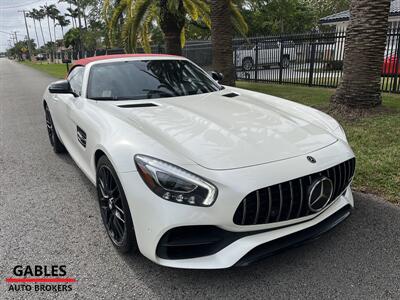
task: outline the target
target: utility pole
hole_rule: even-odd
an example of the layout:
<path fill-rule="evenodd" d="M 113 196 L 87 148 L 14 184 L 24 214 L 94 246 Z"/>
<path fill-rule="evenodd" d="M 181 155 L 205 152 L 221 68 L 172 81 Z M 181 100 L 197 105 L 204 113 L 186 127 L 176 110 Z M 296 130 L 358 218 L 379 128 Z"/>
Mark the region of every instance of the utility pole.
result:
<path fill-rule="evenodd" d="M 18 43 L 17 31 L 14 31 L 13 33 L 14 35 L 13 40 L 15 37 L 15 43 Z"/>
<path fill-rule="evenodd" d="M 22 12 L 24 16 L 25 25 L 27 33 L 28 43 L 28 45 L 29 57 L 32 62 L 33 48 L 32 50 L 31 40 L 29 34 L 29 33 L 26 17 L 25 10 L 21 10 L 17 12 Z"/>

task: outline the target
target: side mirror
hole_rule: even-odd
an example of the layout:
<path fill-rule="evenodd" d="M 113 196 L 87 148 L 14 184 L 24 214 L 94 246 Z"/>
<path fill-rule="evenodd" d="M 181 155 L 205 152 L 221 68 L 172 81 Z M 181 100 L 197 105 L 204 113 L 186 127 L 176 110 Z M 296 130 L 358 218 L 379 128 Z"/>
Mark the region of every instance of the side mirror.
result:
<path fill-rule="evenodd" d="M 48 89 L 50 93 L 55 94 L 73 94 L 71 95 L 77 96 L 77 95 L 72 89 L 68 80 L 62 80 L 54 82 L 49 86 L 49 88 Z"/>
<path fill-rule="evenodd" d="M 218 72 L 212 71 L 211 74 L 212 78 L 218 82 L 223 80 L 224 77 L 223 74 Z"/>

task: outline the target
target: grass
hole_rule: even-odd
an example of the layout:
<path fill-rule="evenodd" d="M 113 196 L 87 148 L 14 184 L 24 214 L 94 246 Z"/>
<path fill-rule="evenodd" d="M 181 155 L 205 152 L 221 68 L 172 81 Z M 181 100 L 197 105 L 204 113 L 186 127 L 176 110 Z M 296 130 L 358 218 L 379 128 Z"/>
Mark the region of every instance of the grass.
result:
<path fill-rule="evenodd" d="M 400 204 L 400 95 L 387 94 L 383 93 L 383 108 L 381 113 L 350 121 L 343 119 L 339 116 L 335 116 L 345 129 L 348 139 L 355 153 L 357 160 L 356 174 L 353 186 L 356 190 L 376 194 L 382 196 L 393 203 Z M 239 81 L 237 84 L 238 87 L 269 94 L 291 100 L 323 110 L 327 109 L 329 105 L 329 99 L 335 90 L 333 89 L 304 87 L 300 86 L 253 83 Z"/>
<path fill-rule="evenodd" d="M 22 63 L 33 68 L 46 73 L 50 75 L 51 76 L 61 79 L 65 78 L 65 77 L 67 73 L 66 65 L 64 64 L 58 64 L 43 62 L 36 62 L 36 63 L 28 61 L 23 61 Z"/>
<path fill-rule="evenodd" d="M 356 190 L 376 194 L 382 196 L 393 203 L 400 204 L 400 95 L 387 94 L 383 94 L 383 108 L 381 113 L 351 121 L 336 116 L 346 131 L 348 139 L 357 157 L 357 165 L 356 174 L 353 186 Z M 334 93 L 335 89 L 319 88 L 313 88 L 301 86 L 254 83 L 239 81 L 237 84 L 238 87 L 276 96 L 291 100 L 323 110 L 328 110 L 330 96 Z M 59 78 L 64 78 L 66 73 L 66 68 L 64 64 L 55 64 L 24 62 L 24 64 L 49 74 L 50 75 Z"/>

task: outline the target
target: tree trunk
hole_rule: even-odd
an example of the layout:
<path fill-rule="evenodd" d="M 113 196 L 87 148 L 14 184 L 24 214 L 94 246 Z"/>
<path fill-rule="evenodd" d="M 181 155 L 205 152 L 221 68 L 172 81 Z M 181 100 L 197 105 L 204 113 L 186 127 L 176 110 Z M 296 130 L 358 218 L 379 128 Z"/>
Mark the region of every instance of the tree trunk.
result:
<path fill-rule="evenodd" d="M 51 43 L 52 42 L 52 38 L 51 34 L 50 25 L 49 16 L 47 16 L 48 29 L 50 38 Z"/>
<path fill-rule="evenodd" d="M 34 25 L 35 34 L 37 42 L 37 48 L 40 48 L 39 40 L 38 37 L 36 25 L 36 21 L 34 17 L 33 19 Z"/>
<path fill-rule="evenodd" d="M 75 28 L 76 26 L 75 25 L 75 21 L 76 21 L 74 17 L 72 15 L 72 3 L 71 2 L 69 3 L 70 5 L 69 4 L 70 9 L 71 19 L 72 27 Z"/>
<path fill-rule="evenodd" d="M 211 0 L 211 31 L 212 47 L 213 65 L 213 69 L 218 72 L 221 72 L 224 76 L 222 83 L 227 85 L 234 86 L 235 84 L 235 73 L 233 62 L 233 48 L 232 44 L 233 34 L 233 27 L 231 23 L 229 5 L 229 0 Z"/>
<path fill-rule="evenodd" d="M 82 12 L 84 21 L 84 25 L 86 29 L 87 27 L 87 20 L 85 10 L 83 7 Z"/>
<path fill-rule="evenodd" d="M 53 24 L 54 38 L 54 42 L 56 42 L 56 28 L 55 19 L 53 19 Z"/>
<path fill-rule="evenodd" d="M 39 18 L 39 23 L 42 37 L 43 41 L 43 47 L 46 43 L 44 36 L 43 29 L 42 28 L 41 21 Z"/>
<path fill-rule="evenodd" d="M 165 49 L 167 54 L 182 55 L 181 39 L 180 38 L 181 32 L 185 24 L 185 15 L 182 0 L 179 5 L 178 10 L 175 14 L 169 11 L 167 5 L 167 0 L 160 0 L 160 8 L 161 13 L 160 18 L 160 26 L 164 34 L 165 40 Z"/>
<path fill-rule="evenodd" d="M 334 106 L 352 108 L 368 108 L 380 105 L 382 101 L 380 89 L 381 81 L 381 74 L 386 42 L 386 38 L 390 5 L 391 0 L 352 0 L 350 10 L 351 18 L 347 33 L 345 44 L 343 75 L 343 79 L 331 101 Z"/>

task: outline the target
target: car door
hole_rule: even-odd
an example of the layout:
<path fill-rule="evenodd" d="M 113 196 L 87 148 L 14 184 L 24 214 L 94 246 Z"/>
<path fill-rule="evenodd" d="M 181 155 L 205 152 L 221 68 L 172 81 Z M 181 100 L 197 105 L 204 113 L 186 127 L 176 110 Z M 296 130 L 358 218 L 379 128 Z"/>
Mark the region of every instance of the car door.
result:
<path fill-rule="evenodd" d="M 68 116 L 69 105 L 77 99 L 78 97 L 72 94 L 55 94 L 52 98 L 53 102 L 51 106 L 52 109 L 51 112 L 53 116 L 53 121 L 57 130 L 57 132 L 61 140 L 68 150 L 70 148 L 73 141 L 73 136 L 71 136 L 70 127 L 71 127 L 70 120 Z M 77 83 L 82 76 L 84 67 L 80 66 L 75 66 L 70 72 L 67 78 L 70 83 L 72 90 L 79 96 L 79 86 Z"/>
<path fill-rule="evenodd" d="M 260 64 L 267 65 L 275 64 L 275 63 L 279 62 L 280 52 L 279 44 L 275 41 L 265 41 L 261 43 L 260 43 L 258 47 L 259 49 L 259 57 L 258 59 Z"/>
<path fill-rule="evenodd" d="M 91 128 L 90 113 L 88 113 L 89 105 L 86 98 L 82 97 L 82 90 L 84 74 L 85 70 L 84 67 L 80 67 L 69 79 L 72 89 L 78 96 L 71 101 L 66 102 L 66 116 L 68 119 L 68 136 L 71 137 L 70 154 L 83 171 L 89 172 L 90 164 L 90 151 L 87 150 L 90 146 L 88 142 L 88 133 L 93 131 L 88 128 Z"/>

